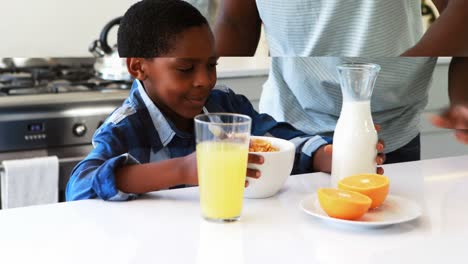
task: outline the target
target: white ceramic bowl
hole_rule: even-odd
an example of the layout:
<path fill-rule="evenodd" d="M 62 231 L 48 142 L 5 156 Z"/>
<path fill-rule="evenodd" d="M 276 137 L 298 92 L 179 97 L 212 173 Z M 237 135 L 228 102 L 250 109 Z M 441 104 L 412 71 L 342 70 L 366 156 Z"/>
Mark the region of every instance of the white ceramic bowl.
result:
<path fill-rule="evenodd" d="M 266 198 L 275 195 L 283 186 L 286 180 L 291 173 L 293 167 L 295 154 L 295 145 L 291 142 L 283 139 L 270 137 L 252 136 L 251 139 L 262 139 L 270 142 L 275 147 L 280 149 L 276 152 L 249 152 L 264 156 L 264 163 L 260 165 L 256 164 L 248 164 L 248 168 L 260 170 L 262 176 L 258 179 L 247 177 L 247 181 L 249 182 L 249 186 L 245 189 L 244 196 L 247 198 Z"/>

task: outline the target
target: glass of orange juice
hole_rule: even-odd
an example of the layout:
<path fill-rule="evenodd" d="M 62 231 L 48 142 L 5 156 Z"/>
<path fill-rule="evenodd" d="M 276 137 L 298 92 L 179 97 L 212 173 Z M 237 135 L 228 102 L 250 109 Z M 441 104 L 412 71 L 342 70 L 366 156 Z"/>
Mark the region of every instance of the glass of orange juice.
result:
<path fill-rule="evenodd" d="M 203 114 L 195 117 L 196 150 L 198 175 L 200 192 L 200 201 L 203 217 L 208 220 L 227 222 L 235 221 L 239 219 L 241 213 L 246 174 L 251 124 L 251 118 L 246 115 L 222 113 L 214 114 Z"/>

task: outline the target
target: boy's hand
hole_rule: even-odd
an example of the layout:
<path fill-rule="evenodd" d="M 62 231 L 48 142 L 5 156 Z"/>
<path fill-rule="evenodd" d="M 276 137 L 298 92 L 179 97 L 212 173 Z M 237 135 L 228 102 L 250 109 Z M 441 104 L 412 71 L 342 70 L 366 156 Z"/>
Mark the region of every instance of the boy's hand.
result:
<path fill-rule="evenodd" d="M 453 106 L 448 109 L 440 115 L 433 116 L 431 119 L 433 125 L 443 128 L 454 129 L 456 138 L 461 142 L 468 145 L 468 105 L 456 105 L 458 106 Z"/>
<path fill-rule="evenodd" d="M 263 164 L 264 162 L 264 157 L 260 155 L 248 153 L 248 163 L 259 164 Z M 261 172 L 259 170 L 247 168 L 247 177 L 249 177 L 257 179 L 261 176 Z M 248 181 L 245 182 L 245 187 L 249 186 L 248 185 Z"/>
<path fill-rule="evenodd" d="M 331 173 L 332 157 L 332 145 L 328 144 L 321 147 L 316 151 L 313 157 L 312 164 L 313 168 L 317 171 Z M 376 146 L 377 151 L 379 153 L 376 158 L 376 163 L 381 166 L 385 161 L 385 154 L 383 153 L 384 149 L 384 142 L 381 140 L 379 140 Z M 378 166 L 377 171 L 378 174 L 384 174 L 384 169 Z M 382 129 L 377 124 L 375 127 L 378 133 Z"/>
<path fill-rule="evenodd" d="M 198 185 L 197 165 L 196 158 L 196 152 L 195 152 L 183 158 L 183 164 L 182 168 L 184 171 L 183 176 L 184 174 L 184 184 L 193 185 Z M 248 163 L 259 164 L 263 164 L 264 160 L 263 156 L 249 153 L 248 159 Z M 258 179 L 261 175 L 260 171 L 255 169 L 251 169 L 247 168 L 247 177 L 250 177 Z M 248 186 L 248 182 L 246 180 L 245 184 L 246 188 Z"/>
<path fill-rule="evenodd" d="M 198 185 L 197 163 L 196 156 L 196 152 L 193 152 L 193 153 L 187 156 L 183 157 L 183 160 L 181 168 L 183 171 L 182 176 L 183 174 L 183 182 L 184 184 L 193 185 Z"/>

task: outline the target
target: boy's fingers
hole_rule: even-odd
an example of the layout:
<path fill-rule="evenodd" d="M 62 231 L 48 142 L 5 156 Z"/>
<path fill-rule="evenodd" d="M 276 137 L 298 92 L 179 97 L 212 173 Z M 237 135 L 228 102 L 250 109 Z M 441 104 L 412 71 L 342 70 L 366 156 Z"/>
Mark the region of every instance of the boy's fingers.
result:
<path fill-rule="evenodd" d="M 245 183 L 245 187 L 248 187 L 249 185 L 249 183 L 246 179 Z"/>
<path fill-rule="evenodd" d="M 247 171 L 247 177 L 249 177 L 257 179 L 261 176 L 261 172 L 259 170 L 253 169 L 248 168 Z"/>
<path fill-rule="evenodd" d="M 333 148 L 331 144 L 329 144 L 324 147 L 324 152 L 328 154 L 332 154 L 332 152 Z"/>
<path fill-rule="evenodd" d="M 263 156 L 255 154 L 250 154 L 249 152 L 248 159 L 248 163 L 259 164 L 263 164 L 264 160 Z"/>
<path fill-rule="evenodd" d="M 384 173 L 384 169 L 382 167 L 378 167 L 377 170 L 377 174 L 383 175 Z"/>

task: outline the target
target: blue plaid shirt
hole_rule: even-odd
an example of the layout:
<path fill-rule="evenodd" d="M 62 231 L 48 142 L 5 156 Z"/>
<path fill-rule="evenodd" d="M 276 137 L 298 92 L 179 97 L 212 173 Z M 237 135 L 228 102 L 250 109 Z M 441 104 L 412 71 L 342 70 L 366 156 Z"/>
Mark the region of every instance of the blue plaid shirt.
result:
<path fill-rule="evenodd" d="M 137 80 L 133 83 L 129 96 L 122 105 L 111 114 L 93 136 L 93 144 L 94 148 L 89 155 L 74 168 L 66 190 L 66 197 L 67 201 L 94 198 L 98 197 L 105 200 L 127 200 L 133 198 L 135 194 L 124 193 L 116 188 L 115 175 L 114 171 L 118 168 L 130 164 L 140 164 L 165 160 L 188 155 L 195 151 L 195 139 L 194 134 L 180 131 L 165 117 L 148 96 L 141 82 Z M 204 107 L 204 112 L 223 112 L 238 113 L 250 116 L 252 120 L 252 134 L 257 136 L 268 135 L 292 141 L 296 146 L 296 155 L 293 174 L 311 172 L 311 158 L 314 152 L 321 146 L 332 141 L 327 138 L 307 135 L 287 123 L 277 122 L 269 115 L 257 113 L 246 97 L 236 94 L 228 88 L 217 86 L 211 93 Z"/>

